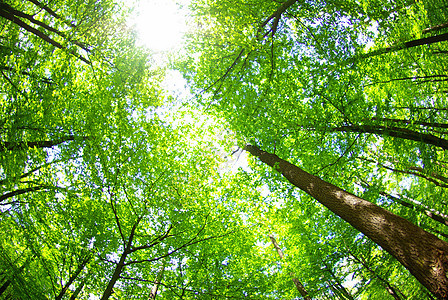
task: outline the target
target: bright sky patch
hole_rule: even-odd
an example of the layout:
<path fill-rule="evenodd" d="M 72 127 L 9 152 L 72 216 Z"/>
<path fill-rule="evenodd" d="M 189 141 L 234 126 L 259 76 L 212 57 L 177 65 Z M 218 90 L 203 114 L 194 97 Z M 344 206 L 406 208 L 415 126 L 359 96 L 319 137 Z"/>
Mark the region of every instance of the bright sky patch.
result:
<path fill-rule="evenodd" d="M 148 48 L 155 51 L 166 51 L 175 48 L 181 43 L 182 37 L 186 27 L 185 22 L 185 9 L 181 9 L 176 0 L 142 0 L 138 5 L 136 11 L 136 16 L 134 20 L 139 36 L 140 41 Z"/>

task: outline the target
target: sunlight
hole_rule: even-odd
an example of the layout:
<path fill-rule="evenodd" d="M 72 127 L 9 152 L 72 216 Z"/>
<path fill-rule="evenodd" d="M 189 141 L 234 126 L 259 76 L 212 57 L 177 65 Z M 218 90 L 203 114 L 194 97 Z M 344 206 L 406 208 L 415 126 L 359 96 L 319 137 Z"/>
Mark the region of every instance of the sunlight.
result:
<path fill-rule="evenodd" d="M 157 52 L 171 50 L 178 47 L 181 42 L 183 34 L 186 28 L 185 21 L 185 12 L 186 8 L 180 8 L 179 1 L 173 0 L 142 0 L 137 4 L 136 15 L 133 21 L 136 27 L 141 43 L 150 49 Z M 188 1 L 181 1 L 182 5 L 186 5 Z"/>

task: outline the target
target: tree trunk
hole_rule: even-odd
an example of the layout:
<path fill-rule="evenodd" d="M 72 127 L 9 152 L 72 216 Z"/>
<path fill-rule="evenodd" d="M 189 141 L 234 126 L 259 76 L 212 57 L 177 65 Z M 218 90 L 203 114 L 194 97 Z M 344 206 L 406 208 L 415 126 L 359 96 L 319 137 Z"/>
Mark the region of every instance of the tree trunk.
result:
<path fill-rule="evenodd" d="M 120 277 L 121 274 L 124 268 L 126 259 L 128 254 L 130 253 L 129 249 L 126 247 L 123 252 L 111 278 L 109 281 L 107 286 L 101 298 L 101 300 L 107 300 L 112 295 L 114 286 Z"/>
<path fill-rule="evenodd" d="M 158 273 L 150 294 L 149 299 L 156 299 L 158 289 L 162 279 L 163 279 L 163 274 L 165 270 L 166 263 L 166 259 L 163 259 L 163 262 L 161 267 Z"/>
<path fill-rule="evenodd" d="M 448 244 L 405 219 L 390 212 L 374 204 L 345 191 L 340 188 L 304 171 L 296 166 L 280 158 L 276 155 L 260 150 L 257 146 L 246 145 L 244 149 L 278 171 L 294 185 L 307 193 L 372 240 L 393 256 L 405 267 L 410 271 L 412 275 L 439 299 L 448 299 L 448 279 L 446 275 L 448 268 Z"/>
<path fill-rule="evenodd" d="M 396 289 L 386 280 L 377 274 L 367 263 L 363 258 L 358 258 L 353 252 L 349 251 L 350 254 L 356 262 L 360 263 L 363 267 L 377 279 L 378 279 L 385 288 L 388 293 L 396 300 L 402 300 L 402 299 Z"/>
<path fill-rule="evenodd" d="M 389 118 L 380 118 L 374 117 L 370 120 L 379 121 L 385 123 L 392 123 L 410 125 L 417 125 L 427 127 L 448 128 L 448 123 L 428 122 L 426 122 L 418 120 L 395 119 Z M 419 77 L 418 78 L 439 77 L 443 76 L 448 78 L 448 75 L 437 75 L 433 76 L 429 76 Z"/>
<path fill-rule="evenodd" d="M 293 273 L 291 273 L 292 279 L 297 289 L 301 295 L 305 300 L 311 300 L 311 298 L 308 294 L 308 293 L 302 283 L 297 279 Z M 275 239 L 272 235 L 269 235 L 269 237 L 280 258 L 282 261 L 283 257 L 283 252 L 277 243 Z"/>
<path fill-rule="evenodd" d="M 53 140 L 42 141 L 28 142 L 1 142 L 0 140 L 0 153 L 1 151 L 10 150 L 21 150 L 27 148 L 49 148 L 60 144 L 65 142 L 72 141 L 76 139 L 88 140 L 90 138 L 85 136 L 83 137 L 79 137 L 72 135 L 69 136 L 63 137 L 59 139 Z"/>
<path fill-rule="evenodd" d="M 448 40 L 448 33 L 444 33 L 444 34 L 437 35 L 425 38 L 418 39 L 406 42 L 392 46 L 386 47 L 372 51 L 368 53 L 359 55 L 358 58 L 363 59 L 392 52 L 398 51 L 404 49 L 410 48 L 423 45 L 427 45 Z"/>
<path fill-rule="evenodd" d="M 448 26 L 448 21 L 447 23 L 439 24 L 438 25 L 427 28 L 422 31 L 423 34 L 430 33 L 428 32 L 439 30 L 445 28 L 447 28 Z"/>
<path fill-rule="evenodd" d="M 71 296 L 69 300 L 76 300 L 77 298 L 77 297 L 83 288 L 85 284 L 83 281 L 74 292 Z"/>
<path fill-rule="evenodd" d="M 331 284 L 331 282 L 329 282 L 329 285 L 331 289 L 339 294 L 340 294 L 340 298 L 350 300 L 354 300 L 354 299 L 350 292 L 344 287 L 340 281 L 340 279 L 333 273 L 328 265 L 326 265 L 326 269 L 325 270 L 330 274 L 333 279 L 335 283 L 336 284 Z"/>
<path fill-rule="evenodd" d="M 48 188 L 45 186 L 33 186 L 35 187 L 31 187 L 17 190 L 10 192 L 7 193 L 0 196 L 0 203 L 9 198 L 22 194 L 32 191 L 43 190 L 41 189 Z"/>
<path fill-rule="evenodd" d="M 374 125 L 348 125 L 328 129 L 330 132 L 334 132 L 338 131 L 343 132 L 371 133 L 380 135 L 389 136 L 410 140 L 421 142 L 432 145 L 440 147 L 448 151 L 448 140 L 440 138 L 436 136 L 430 134 L 422 133 L 410 130 L 405 128 L 384 126 Z"/>
<path fill-rule="evenodd" d="M 72 284 L 81 272 L 85 267 L 89 260 L 90 260 L 91 256 L 89 255 L 84 259 L 78 267 L 74 274 L 72 275 L 62 289 L 58 296 L 55 297 L 55 300 L 61 300 L 71 284 Z"/>
<path fill-rule="evenodd" d="M 11 283 L 11 282 L 8 278 L 2 285 L 0 288 L 0 296 L 4 293 Z"/>
<path fill-rule="evenodd" d="M 262 31 L 267 24 L 272 20 L 274 20 L 270 30 L 268 31 L 261 37 L 259 39 L 266 37 L 269 33 L 270 32 L 272 32 L 272 37 L 276 33 L 278 25 L 279 22 L 282 14 L 290 7 L 295 4 L 299 0 L 287 0 L 272 14 L 261 24 L 258 30 L 258 34 Z"/>
<path fill-rule="evenodd" d="M 71 23 L 66 20 L 65 20 L 58 14 L 50 8 L 47 6 L 41 3 L 36 0 L 27 0 L 31 2 L 33 2 L 32 3 L 48 12 L 49 14 L 56 18 L 61 20 L 67 25 L 74 28 L 76 27 L 75 25 Z"/>
<path fill-rule="evenodd" d="M 448 184 L 442 182 L 448 182 L 447 178 L 433 172 L 431 175 L 427 175 L 423 173 L 424 171 L 423 169 L 415 167 L 409 168 L 409 170 L 402 170 L 391 167 L 373 160 L 361 157 L 358 157 L 358 159 L 372 163 L 373 163 L 381 167 L 396 173 L 416 176 L 424 179 L 434 184 L 443 188 L 448 188 Z M 414 170 L 415 171 L 410 171 L 410 170 Z"/>
<path fill-rule="evenodd" d="M 73 51 L 66 48 L 61 44 L 51 38 L 47 35 L 41 31 L 31 26 L 24 22 L 19 18 L 8 11 L 4 10 L 5 9 L 0 9 L 0 16 L 11 21 L 20 27 L 29 32 L 34 34 L 43 40 L 47 42 L 53 46 L 62 50 L 65 50 L 79 59 L 88 64 L 91 64 L 87 59 Z"/>
<path fill-rule="evenodd" d="M 90 51 L 86 46 L 81 43 L 74 41 L 69 38 L 62 32 L 48 25 L 47 24 L 35 19 L 34 18 L 33 16 L 22 12 L 15 9 L 9 5 L 5 3 L 0 3 L 0 9 L 7 11 L 13 15 L 25 19 L 29 20 L 32 23 L 58 35 L 78 46 L 82 48 L 84 50 L 88 52 L 90 52 Z"/>
<path fill-rule="evenodd" d="M 142 218 L 141 216 L 134 224 L 130 232 L 129 238 L 126 243 L 122 234 L 124 245 L 124 249 L 121 256 L 119 261 L 109 282 L 100 300 L 107 300 L 111 296 L 113 292 L 113 288 L 115 284 L 118 280 L 125 266 L 126 257 L 133 252 L 132 245 L 134 237 L 135 232 L 138 225 Z M 117 218 L 117 223 L 119 227 L 118 217 Z M 120 231 L 121 234 L 121 228 Z"/>
<path fill-rule="evenodd" d="M 446 226 L 448 226 L 448 217 L 445 215 L 431 208 L 420 203 L 416 203 L 416 200 L 410 200 L 414 202 L 412 203 L 405 201 L 398 197 L 390 194 L 380 190 L 379 194 L 380 194 L 395 202 L 396 203 L 416 211 L 424 213 L 425 215 L 438 222 Z"/>

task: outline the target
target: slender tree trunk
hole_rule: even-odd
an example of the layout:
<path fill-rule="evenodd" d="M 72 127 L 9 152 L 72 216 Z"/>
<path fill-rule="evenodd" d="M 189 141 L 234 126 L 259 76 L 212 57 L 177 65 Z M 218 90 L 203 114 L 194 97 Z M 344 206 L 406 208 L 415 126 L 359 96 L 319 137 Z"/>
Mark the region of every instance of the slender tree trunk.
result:
<path fill-rule="evenodd" d="M 53 46 L 62 50 L 66 50 L 67 51 L 71 54 L 84 62 L 88 64 L 91 62 L 87 60 L 87 59 L 73 51 L 67 49 L 63 45 L 56 41 L 51 38 L 47 35 L 41 31 L 29 25 L 16 16 L 14 15 L 10 12 L 3 9 L 0 9 L 0 16 L 11 21 L 25 30 L 29 32 L 34 34 Z"/>
<path fill-rule="evenodd" d="M 377 274 L 366 262 L 363 258 L 358 258 L 353 252 L 349 251 L 350 255 L 352 256 L 354 260 L 360 264 L 373 276 L 378 280 L 380 281 L 390 295 L 396 300 L 402 300 L 402 298 L 394 287 L 386 280 Z"/>
<path fill-rule="evenodd" d="M 448 21 L 447 23 L 439 24 L 438 25 L 427 28 L 422 31 L 423 34 L 430 33 L 428 32 L 439 30 L 445 28 L 447 28 L 448 26 Z"/>
<path fill-rule="evenodd" d="M 436 136 L 430 134 L 422 133 L 410 130 L 405 128 L 395 127 L 390 127 L 375 125 L 348 125 L 328 129 L 330 132 L 334 132 L 338 131 L 343 132 L 371 133 L 380 135 L 389 136 L 410 140 L 421 142 L 429 144 L 443 148 L 443 149 L 448 150 L 448 140 L 440 138 Z"/>
<path fill-rule="evenodd" d="M 389 118 L 378 118 L 374 117 L 370 120 L 385 122 L 383 123 L 392 123 L 410 125 L 417 125 L 427 127 L 448 128 L 448 123 L 428 122 L 426 122 L 418 120 L 395 119 Z M 448 75 L 436 75 L 439 76 L 443 76 L 448 78 Z M 431 76 L 424 76 L 427 77 L 433 77 Z"/>
<path fill-rule="evenodd" d="M 446 226 L 448 226 L 448 217 L 445 215 L 429 207 L 416 202 L 414 199 L 412 203 L 405 201 L 398 197 L 385 192 L 386 191 L 380 191 L 379 193 L 384 196 L 396 203 L 413 210 L 424 213 L 425 215 L 442 224 Z"/>
<path fill-rule="evenodd" d="M 15 72 L 24 75 L 32 77 L 34 77 L 33 74 L 30 73 L 25 71 L 18 71 L 18 72 L 13 68 L 5 66 L 0 66 L 0 70 L 7 70 L 5 71 Z M 40 78 L 43 83 L 51 85 L 55 83 L 52 80 L 52 79 L 46 77 L 42 77 Z"/>
<path fill-rule="evenodd" d="M 11 283 L 12 282 L 8 279 L 6 279 L 6 281 L 1 285 L 0 290 L 0 296 L 4 293 Z"/>
<path fill-rule="evenodd" d="M 335 282 L 335 283 L 333 286 L 330 282 L 330 287 L 336 288 L 335 289 L 336 291 L 342 295 L 341 298 L 350 300 L 354 300 L 354 299 L 350 292 L 344 287 L 340 281 L 340 280 L 331 270 L 327 265 L 325 270 L 331 275 L 331 276 Z"/>
<path fill-rule="evenodd" d="M 381 167 L 396 173 L 410 175 L 416 176 L 424 179 L 435 184 L 435 185 L 439 186 L 443 188 L 448 188 L 448 184 L 442 182 L 447 182 L 446 178 L 438 174 L 434 173 L 430 175 L 427 175 L 422 172 L 424 170 L 417 168 L 413 167 L 412 169 L 414 170 L 418 170 L 420 171 L 416 171 L 402 170 L 391 167 L 373 160 L 364 158 L 362 157 L 358 157 L 358 159 L 369 162 L 373 163 Z"/>
<path fill-rule="evenodd" d="M 56 18 L 61 20 L 67 25 L 74 28 L 76 27 L 75 25 L 65 20 L 58 14 L 50 8 L 47 6 L 41 3 L 36 0 L 29 0 L 27 1 L 31 2 L 37 6 L 43 9 L 49 13 L 51 15 Z"/>
<path fill-rule="evenodd" d="M 64 33 L 48 25 L 47 24 L 35 19 L 34 18 L 33 16 L 22 12 L 15 9 L 9 5 L 5 3 L 0 3 L 0 9 L 7 11 L 13 15 L 29 20 L 32 23 L 58 35 L 78 46 L 85 50 L 85 51 L 90 52 L 90 50 L 84 45 L 67 37 Z"/>
<path fill-rule="evenodd" d="M 69 300 L 76 300 L 77 298 L 77 297 L 83 288 L 85 284 L 84 281 L 83 281 L 74 292 L 71 296 Z"/>
<path fill-rule="evenodd" d="M 392 52 L 398 51 L 404 49 L 410 48 L 423 45 L 427 45 L 448 40 L 448 33 L 444 33 L 444 34 L 437 35 L 425 38 L 418 39 L 406 42 L 392 46 L 386 47 L 372 51 L 368 53 L 359 55 L 358 58 L 363 59 Z"/>
<path fill-rule="evenodd" d="M 303 285 L 295 276 L 293 273 L 291 273 L 292 279 L 297 289 L 301 295 L 305 300 L 311 300 L 311 298 Z M 284 254 L 283 256 L 283 252 L 277 243 L 275 239 L 272 235 L 269 235 L 269 237 L 280 258 L 282 261 Z"/>
<path fill-rule="evenodd" d="M 90 138 L 85 136 L 83 137 L 79 137 L 72 135 L 55 140 L 40 141 L 32 142 L 1 142 L 0 140 L 0 153 L 3 149 L 3 151 L 8 150 L 19 150 L 27 148 L 48 148 L 61 144 L 65 142 L 72 141 L 78 139 L 87 140 Z"/>
<path fill-rule="evenodd" d="M 58 296 L 55 297 L 55 300 L 61 300 L 65 294 L 69 287 L 76 279 L 81 272 L 85 267 L 89 260 L 90 260 L 91 256 L 89 255 L 84 259 L 78 267 L 74 274 L 70 277 L 66 284 L 65 284 L 61 290 L 61 291 Z"/>
<path fill-rule="evenodd" d="M 244 149 L 278 171 L 294 185 L 307 193 L 372 240 L 393 256 L 405 267 L 410 271 L 412 275 L 439 299 L 448 299 L 448 279 L 446 275 L 448 268 L 448 244 L 405 219 L 390 212 L 372 203 L 345 191 L 340 188 L 304 171 L 296 166 L 280 158 L 276 155 L 260 150 L 257 146 L 246 145 Z"/>
<path fill-rule="evenodd" d="M 124 249 L 121 256 L 119 261 L 109 282 L 100 300 L 107 300 L 112 295 L 114 286 L 120 277 L 121 274 L 124 269 L 126 260 L 128 255 L 132 253 L 136 249 L 132 249 L 132 245 L 134 237 L 135 232 L 138 225 L 142 218 L 140 216 L 134 224 L 132 228 L 127 242 L 124 239 L 122 234 L 124 245 Z M 118 218 L 116 215 L 117 219 L 117 223 L 119 226 Z M 120 232 L 121 234 L 121 228 Z"/>
<path fill-rule="evenodd" d="M 7 193 L 0 196 L 0 203 L 5 200 L 12 197 L 29 192 L 34 191 L 40 190 L 46 188 L 46 186 L 33 186 L 35 187 L 31 187 L 17 190 L 10 192 Z"/>
<path fill-rule="evenodd" d="M 166 263 L 166 259 L 163 259 L 163 262 L 161 267 L 158 273 L 150 294 L 149 299 L 156 299 L 158 289 L 162 279 L 163 279 L 163 274 L 165 270 Z"/>

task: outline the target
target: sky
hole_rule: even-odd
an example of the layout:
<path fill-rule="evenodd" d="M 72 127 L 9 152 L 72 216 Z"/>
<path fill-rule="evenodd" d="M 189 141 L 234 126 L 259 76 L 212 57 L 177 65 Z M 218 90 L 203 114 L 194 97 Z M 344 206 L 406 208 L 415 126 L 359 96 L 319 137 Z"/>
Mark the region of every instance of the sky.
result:
<path fill-rule="evenodd" d="M 175 52 L 181 50 L 183 36 L 187 31 L 187 19 L 188 11 L 187 6 L 190 0 L 140 0 L 137 4 L 137 9 L 135 10 L 134 17 L 130 19 L 131 24 L 134 24 L 141 44 L 146 47 L 155 52 L 154 58 L 161 61 L 155 63 L 163 64 L 168 52 Z M 194 96 L 189 93 L 186 80 L 182 76 L 178 70 L 167 70 L 166 77 L 162 85 L 173 97 L 175 101 L 180 99 L 185 100 Z M 225 165 L 226 169 L 234 171 L 240 167 L 247 170 L 247 155 L 244 151 L 240 151 L 233 156 L 226 155 L 227 161 Z M 171 105 L 161 109 L 174 109 Z M 164 113 L 160 110 L 159 113 Z"/>
<path fill-rule="evenodd" d="M 179 47 L 182 41 L 183 34 L 186 30 L 186 15 L 188 12 L 186 6 L 188 4 L 188 0 L 140 0 L 135 11 L 135 16 L 132 20 L 136 27 L 140 41 L 143 45 L 156 52 L 169 51 Z M 181 8 L 178 3 L 182 4 L 184 8 Z"/>

